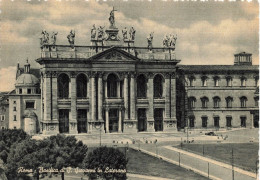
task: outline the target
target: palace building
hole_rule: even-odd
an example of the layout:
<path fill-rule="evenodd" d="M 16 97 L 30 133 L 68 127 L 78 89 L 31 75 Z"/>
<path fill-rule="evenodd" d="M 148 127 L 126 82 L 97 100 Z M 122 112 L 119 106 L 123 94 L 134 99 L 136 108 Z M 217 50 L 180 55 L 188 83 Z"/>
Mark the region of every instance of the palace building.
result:
<path fill-rule="evenodd" d="M 16 90 L 9 93 L 9 128 L 22 128 L 31 134 L 38 133 L 48 134 L 67 133 L 73 134 L 82 133 L 95 133 L 100 132 L 111 133 L 115 132 L 122 133 L 134 133 L 144 131 L 150 132 L 161 131 L 174 132 L 181 128 L 188 127 L 196 129 L 209 128 L 230 128 L 234 127 L 245 128 L 258 127 L 258 103 L 259 99 L 258 90 L 259 69 L 257 65 L 252 65 L 252 54 L 240 53 L 235 55 L 234 65 L 180 65 L 181 60 L 176 59 L 175 52 L 175 45 L 177 36 L 167 36 L 163 42 L 164 47 L 157 48 L 152 46 L 153 36 L 152 32 L 147 39 L 148 47 L 135 47 L 135 29 L 131 27 L 128 38 L 126 29 L 122 30 L 123 38 L 118 38 L 119 30 L 116 26 L 113 11 L 111 11 L 109 20 L 110 24 L 109 28 L 100 27 L 96 29 L 94 25 L 91 31 L 91 46 L 80 46 L 74 45 L 75 32 L 71 31 L 68 37 L 69 45 L 56 45 L 56 33 L 53 33 L 50 41 L 46 31 L 42 31 L 41 46 L 41 56 L 35 61 L 42 66 L 39 71 L 30 69 L 30 65 L 26 64 L 24 70 L 17 68 Z"/>

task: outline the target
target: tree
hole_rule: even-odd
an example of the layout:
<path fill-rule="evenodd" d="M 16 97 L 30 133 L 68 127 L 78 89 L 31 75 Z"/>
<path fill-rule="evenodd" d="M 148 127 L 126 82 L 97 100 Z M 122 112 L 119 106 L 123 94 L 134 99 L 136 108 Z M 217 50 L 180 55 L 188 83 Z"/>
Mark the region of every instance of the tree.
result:
<path fill-rule="evenodd" d="M 100 147 L 95 149 L 91 152 L 88 155 L 83 161 L 83 167 L 89 169 L 95 169 L 97 173 L 89 173 L 88 176 L 92 179 L 102 178 L 105 179 L 126 179 L 126 166 L 128 161 L 123 153 L 117 149 L 109 147 Z"/>
<path fill-rule="evenodd" d="M 87 146 L 82 143 L 82 141 L 77 141 L 76 138 L 71 136 L 67 137 L 63 135 L 58 135 L 56 136 L 52 136 L 47 138 L 43 140 L 38 140 L 27 139 L 19 143 L 15 143 L 15 144 L 11 146 L 10 153 L 7 159 L 7 174 L 9 179 L 15 179 L 20 177 L 24 179 L 27 177 L 28 173 L 32 173 L 39 180 L 39 167 L 46 169 L 52 168 L 60 170 L 67 167 L 76 167 L 80 166 L 87 152 Z M 21 167 L 32 170 L 32 172 L 18 173 L 18 168 L 22 168 Z M 64 180 L 64 173 L 61 173 L 61 178 Z M 42 174 L 46 175 L 47 173 Z"/>

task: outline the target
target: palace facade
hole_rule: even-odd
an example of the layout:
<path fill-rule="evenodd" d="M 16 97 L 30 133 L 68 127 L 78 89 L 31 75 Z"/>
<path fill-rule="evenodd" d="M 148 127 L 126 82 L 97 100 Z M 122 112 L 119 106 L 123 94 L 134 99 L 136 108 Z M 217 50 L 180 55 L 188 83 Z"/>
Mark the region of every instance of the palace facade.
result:
<path fill-rule="evenodd" d="M 52 41 L 48 42 L 46 30 L 42 32 L 43 36 L 41 40 L 41 56 L 35 61 L 41 65 L 40 70 L 31 70 L 29 64 L 25 64 L 24 71 L 18 66 L 17 71 L 16 89 L 9 94 L 9 128 L 22 128 L 31 134 L 38 133 L 48 134 L 67 133 L 73 134 L 82 133 L 97 133 L 101 132 L 110 133 L 126 133 L 164 131 L 173 132 L 185 127 L 199 129 L 232 128 L 236 127 L 249 128 L 258 127 L 258 104 L 259 100 L 258 91 L 259 67 L 252 64 L 252 54 L 240 53 L 235 55 L 234 65 L 180 65 L 180 60 L 176 59 L 175 52 L 175 45 L 177 37 L 172 36 L 173 41 L 163 40 L 164 47 L 158 48 L 152 46 L 153 33 L 147 39 L 149 47 L 136 47 L 134 43 L 135 31 L 132 27 L 129 39 L 123 30 L 123 40 L 118 37 L 119 30 L 113 21 L 108 29 L 104 32 L 101 26 L 97 31 L 94 25 L 91 34 L 91 46 L 78 46 L 74 45 L 75 32 L 71 31 L 68 37 L 69 45 L 56 45 L 56 37 L 57 33 L 52 36 Z"/>

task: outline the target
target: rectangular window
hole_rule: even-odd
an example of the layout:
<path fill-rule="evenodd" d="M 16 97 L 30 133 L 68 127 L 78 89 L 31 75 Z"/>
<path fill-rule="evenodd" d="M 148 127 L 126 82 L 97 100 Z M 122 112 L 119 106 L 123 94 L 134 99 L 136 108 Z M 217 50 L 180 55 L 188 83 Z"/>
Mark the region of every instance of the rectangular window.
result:
<path fill-rule="evenodd" d="M 35 108 L 34 105 L 36 103 L 29 101 L 27 101 L 26 104 L 26 109 L 34 109 Z"/>
<path fill-rule="evenodd" d="M 13 121 L 17 121 L 16 116 L 15 114 L 13 117 Z"/>
<path fill-rule="evenodd" d="M 27 94 L 31 94 L 31 89 L 27 89 Z"/>
<path fill-rule="evenodd" d="M 19 92 L 19 94 L 22 94 L 22 89 L 20 87 Z"/>
<path fill-rule="evenodd" d="M 232 127 L 232 117 L 226 117 L 226 126 L 228 127 Z"/>
<path fill-rule="evenodd" d="M 16 104 L 16 101 L 13 101 L 13 104 Z"/>
<path fill-rule="evenodd" d="M 193 84 L 193 81 L 195 81 L 191 78 L 190 80 L 189 78 L 190 85 L 192 88 Z"/>
<path fill-rule="evenodd" d="M 207 127 L 207 122 L 208 118 L 206 117 L 202 117 L 202 127 Z"/>
<path fill-rule="evenodd" d="M 3 121 L 5 120 L 5 115 L 1 115 L 0 117 L 2 122 Z"/>
<path fill-rule="evenodd" d="M 192 127 L 190 128 L 194 127 L 194 117 L 190 117 L 189 120 L 189 127 Z"/>
<path fill-rule="evenodd" d="M 13 107 L 13 111 L 16 111 L 16 107 Z"/>
<path fill-rule="evenodd" d="M 219 126 L 219 117 L 214 117 L 214 127 L 218 128 Z"/>
<path fill-rule="evenodd" d="M 241 127 L 246 127 L 246 117 L 240 117 L 241 123 Z"/>

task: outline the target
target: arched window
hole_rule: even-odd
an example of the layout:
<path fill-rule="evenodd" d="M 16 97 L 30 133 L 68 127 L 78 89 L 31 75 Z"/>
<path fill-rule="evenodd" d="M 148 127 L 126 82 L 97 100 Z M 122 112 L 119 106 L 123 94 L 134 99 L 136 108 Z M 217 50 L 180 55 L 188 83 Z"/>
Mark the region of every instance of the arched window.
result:
<path fill-rule="evenodd" d="M 114 74 L 110 74 L 107 79 L 107 93 L 108 97 L 112 98 L 113 97 L 117 97 L 117 87 L 118 79 L 116 75 Z"/>
<path fill-rule="evenodd" d="M 69 84 L 70 80 L 68 75 L 66 74 L 61 74 L 60 76 L 59 74 L 58 81 L 58 94 L 59 98 L 64 99 L 65 99 L 69 97 Z"/>
<path fill-rule="evenodd" d="M 219 86 L 219 80 L 220 80 L 219 76 L 214 76 L 213 78 L 214 82 L 214 86 L 217 87 Z"/>
<path fill-rule="evenodd" d="M 207 76 L 203 76 L 201 77 L 202 83 L 203 88 L 204 87 L 207 86 L 207 81 L 208 77 Z"/>
<path fill-rule="evenodd" d="M 189 86 L 192 86 L 190 87 L 194 86 L 195 77 L 193 76 L 189 76 L 188 80 L 189 78 Z"/>
<path fill-rule="evenodd" d="M 232 104 L 233 98 L 229 96 L 227 97 L 226 98 L 226 106 L 227 108 L 231 108 L 232 106 Z"/>
<path fill-rule="evenodd" d="M 226 78 L 227 86 L 230 87 L 232 86 L 232 77 L 231 76 L 227 76 Z"/>
<path fill-rule="evenodd" d="M 76 81 L 77 87 L 77 98 L 86 98 L 87 96 L 87 79 L 86 75 L 82 74 L 79 74 L 77 77 Z"/>
<path fill-rule="evenodd" d="M 240 98 L 241 106 L 242 107 L 246 107 L 246 105 L 247 97 L 243 96 Z"/>
<path fill-rule="evenodd" d="M 245 87 L 246 85 L 246 79 L 247 81 L 246 77 L 242 76 L 244 77 L 241 77 L 241 87 Z"/>
<path fill-rule="evenodd" d="M 219 108 L 220 98 L 218 96 L 214 96 L 216 97 L 213 97 L 213 104 L 214 102 L 213 107 L 215 108 Z"/>
<path fill-rule="evenodd" d="M 146 98 L 147 94 L 147 82 L 146 77 L 142 74 L 138 76 L 137 79 L 137 97 L 140 98 Z"/>
<path fill-rule="evenodd" d="M 154 98 L 162 98 L 163 96 L 163 86 L 164 80 L 162 76 L 158 74 L 154 77 Z"/>
<path fill-rule="evenodd" d="M 207 108 L 207 104 L 209 100 L 208 98 L 204 96 L 204 97 L 201 98 L 202 106 L 202 108 Z"/>
<path fill-rule="evenodd" d="M 196 98 L 194 97 L 189 97 L 188 102 L 188 108 L 191 109 L 195 108 L 195 106 Z"/>

